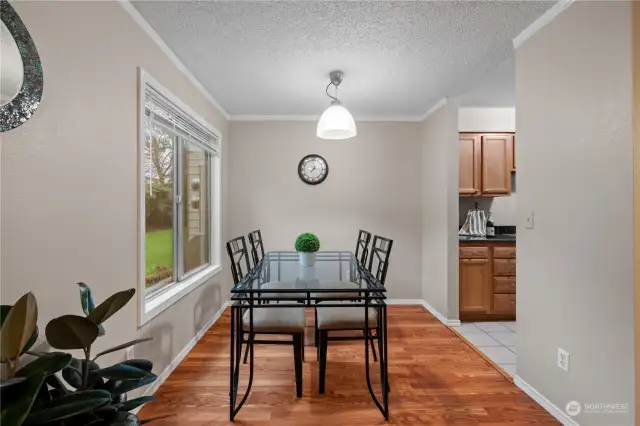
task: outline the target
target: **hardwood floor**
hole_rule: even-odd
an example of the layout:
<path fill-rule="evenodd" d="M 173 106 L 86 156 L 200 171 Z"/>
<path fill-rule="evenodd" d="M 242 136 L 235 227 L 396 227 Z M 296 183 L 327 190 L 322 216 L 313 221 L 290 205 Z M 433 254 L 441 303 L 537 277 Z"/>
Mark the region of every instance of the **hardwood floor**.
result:
<path fill-rule="evenodd" d="M 364 343 L 359 341 L 331 342 L 328 351 L 326 394 L 318 395 L 318 365 L 314 346 L 306 347 L 306 361 L 304 367 L 304 396 L 300 400 L 295 397 L 292 347 L 257 345 L 254 382 L 251 395 L 235 420 L 235 425 L 320 425 L 324 426 L 341 425 L 367 426 L 389 424 L 395 425 L 558 425 L 557 421 L 463 342 L 451 331 L 420 306 L 391 306 L 388 311 L 390 396 L 390 419 L 387 424 L 367 393 L 364 371 Z M 159 401 L 147 404 L 139 414 L 141 419 L 164 414 L 175 414 L 175 417 L 152 423 L 159 426 L 229 425 L 228 386 L 229 364 L 229 313 L 228 309 L 155 394 Z M 378 364 L 373 364 L 372 373 L 375 389 L 379 389 Z M 241 390 L 245 390 L 248 375 L 246 370 L 240 380 Z M 312 325 L 313 315 L 308 315 L 308 324 Z"/>

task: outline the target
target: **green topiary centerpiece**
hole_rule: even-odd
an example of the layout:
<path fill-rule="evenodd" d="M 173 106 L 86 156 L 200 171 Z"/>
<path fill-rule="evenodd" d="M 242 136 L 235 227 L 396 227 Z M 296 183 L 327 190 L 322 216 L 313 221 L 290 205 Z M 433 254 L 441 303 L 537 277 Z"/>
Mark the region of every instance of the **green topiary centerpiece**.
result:
<path fill-rule="evenodd" d="M 315 254 L 320 248 L 320 242 L 318 238 L 315 234 L 309 233 L 303 233 L 297 237 L 295 243 L 295 247 L 299 254 L 300 262 L 301 266 L 313 266 L 315 263 Z"/>

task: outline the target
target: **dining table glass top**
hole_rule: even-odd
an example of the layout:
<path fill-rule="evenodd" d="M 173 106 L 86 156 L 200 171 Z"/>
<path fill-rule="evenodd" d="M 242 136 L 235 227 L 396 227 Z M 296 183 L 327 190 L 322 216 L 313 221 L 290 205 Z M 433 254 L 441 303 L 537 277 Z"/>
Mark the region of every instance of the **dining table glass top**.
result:
<path fill-rule="evenodd" d="M 297 252 L 283 251 L 273 251 L 267 253 L 263 259 L 253 268 L 249 274 L 232 288 L 231 293 L 292 293 L 292 297 L 295 293 L 325 292 L 337 293 L 358 291 L 364 293 L 377 292 L 386 292 L 385 288 L 356 258 L 352 252 L 344 251 L 321 251 L 316 253 L 316 258 L 314 266 L 301 266 Z"/>

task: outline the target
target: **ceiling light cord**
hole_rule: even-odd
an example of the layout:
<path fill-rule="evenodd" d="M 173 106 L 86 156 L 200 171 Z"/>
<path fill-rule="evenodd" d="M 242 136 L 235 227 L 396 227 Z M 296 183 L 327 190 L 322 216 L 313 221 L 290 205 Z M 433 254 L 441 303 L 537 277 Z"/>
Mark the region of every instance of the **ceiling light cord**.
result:
<path fill-rule="evenodd" d="M 337 95 L 338 93 L 338 87 L 336 84 L 335 87 L 335 92 L 336 96 L 333 96 L 328 93 L 328 90 L 331 85 L 334 85 L 334 84 L 335 83 L 331 82 L 326 86 L 325 93 L 326 93 L 328 97 L 332 98 L 334 101 L 338 101 Z"/>

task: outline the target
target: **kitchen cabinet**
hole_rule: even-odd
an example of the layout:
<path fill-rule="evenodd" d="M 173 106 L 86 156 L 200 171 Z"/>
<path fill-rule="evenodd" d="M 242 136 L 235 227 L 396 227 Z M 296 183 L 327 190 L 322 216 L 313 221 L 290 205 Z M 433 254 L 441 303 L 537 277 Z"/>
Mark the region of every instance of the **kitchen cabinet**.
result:
<path fill-rule="evenodd" d="M 460 141 L 459 166 L 459 195 L 480 195 L 480 185 L 481 177 L 480 173 L 481 165 L 481 140 L 479 135 L 467 134 L 460 134 L 459 143 Z"/>
<path fill-rule="evenodd" d="M 489 320 L 493 319 L 508 320 L 515 319 L 516 309 L 516 249 L 515 242 L 494 242 L 490 240 L 460 242 L 459 253 L 459 314 L 461 320 Z"/>
<path fill-rule="evenodd" d="M 460 313 L 472 314 L 476 313 L 483 314 L 489 314 L 491 310 L 491 266 L 488 259 L 460 259 L 460 270 L 459 274 L 460 284 Z"/>
<path fill-rule="evenodd" d="M 511 172 L 515 169 L 514 146 L 514 134 L 498 134 L 488 133 L 484 134 L 468 133 L 461 133 L 459 139 L 460 143 L 459 164 L 459 196 L 503 196 L 511 194 Z"/>

